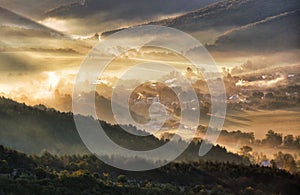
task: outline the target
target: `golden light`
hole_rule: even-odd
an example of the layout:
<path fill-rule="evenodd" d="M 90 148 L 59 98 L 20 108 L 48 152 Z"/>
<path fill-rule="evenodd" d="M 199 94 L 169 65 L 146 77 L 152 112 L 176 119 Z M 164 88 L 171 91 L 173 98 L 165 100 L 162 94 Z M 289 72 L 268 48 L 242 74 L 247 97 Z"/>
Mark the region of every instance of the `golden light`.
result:
<path fill-rule="evenodd" d="M 47 85 L 49 86 L 49 91 L 53 91 L 53 88 L 54 90 L 57 86 L 60 80 L 60 78 L 53 72 L 47 72 L 48 77 L 48 81 Z"/>
<path fill-rule="evenodd" d="M 62 20 L 54 18 L 48 18 L 46 19 L 38 22 L 50 28 L 55 29 L 60 31 L 65 32 L 69 30 L 67 27 L 66 21 L 64 20 Z"/>

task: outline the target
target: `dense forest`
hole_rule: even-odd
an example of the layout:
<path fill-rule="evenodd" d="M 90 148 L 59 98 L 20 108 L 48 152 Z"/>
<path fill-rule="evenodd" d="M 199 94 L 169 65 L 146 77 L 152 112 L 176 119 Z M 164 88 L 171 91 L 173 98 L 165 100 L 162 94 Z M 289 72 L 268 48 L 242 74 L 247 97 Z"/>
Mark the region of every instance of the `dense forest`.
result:
<path fill-rule="evenodd" d="M 105 164 L 92 155 L 71 155 L 57 156 L 46 152 L 39 156 L 35 155 L 29 156 L 19 152 L 0 146 L 0 194 L 109 194 L 205 194 L 285 194 L 289 195 L 296 194 L 300 191 L 300 176 L 291 174 L 285 171 L 270 167 L 261 167 L 257 165 L 248 165 L 229 163 L 221 163 L 209 161 L 175 162 L 160 168 L 154 170 L 142 172 L 132 172 L 120 170 L 109 166 Z"/>

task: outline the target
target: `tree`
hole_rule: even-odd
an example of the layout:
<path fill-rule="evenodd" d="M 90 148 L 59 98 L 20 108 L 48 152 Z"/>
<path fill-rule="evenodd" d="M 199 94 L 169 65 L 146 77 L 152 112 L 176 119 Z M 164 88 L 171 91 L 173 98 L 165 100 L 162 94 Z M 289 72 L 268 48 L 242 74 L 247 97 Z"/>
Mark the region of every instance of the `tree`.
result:
<path fill-rule="evenodd" d="M 297 171 L 297 167 L 296 162 L 294 159 L 294 157 L 290 154 L 285 154 L 281 152 L 277 152 L 279 153 L 275 154 L 275 158 L 274 160 L 275 162 L 277 167 L 280 168 L 284 169 L 292 173 L 295 173 Z"/>
<path fill-rule="evenodd" d="M 244 146 L 240 149 L 242 154 L 245 155 L 249 154 L 249 152 L 251 152 L 253 150 L 252 147 L 248 146 Z"/>
<path fill-rule="evenodd" d="M 5 160 L 0 160 L 0 173 L 10 173 L 11 171 L 11 170 L 7 161 Z"/>
<path fill-rule="evenodd" d="M 274 97 L 273 93 L 270 92 L 266 94 L 265 97 L 269 99 L 275 98 Z"/>
<path fill-rule="evenodd" d="M 127 177 L 124 175 L 120 175 L 118 177 L 117 176 L 118 182 L 125 183 L 127 182 Z"/>
<path fill-rule="evenodd" d="M 294 141 L 294 145 L 299 148 L 300 148 L 300 136 L 296 136 Z"/>
<path fill-rule="evenodd" d="M 284 145 L 284 146 L 291 147 L 294 145 L 294 139 L 293 135 L 288 135 L 286 136 L 285 136 L 283 141 Z"/>
<path fill-rule="evenodd" d="M 260 98 L 264 97 L 264 93 L 262 92 L 255 92 L 251 95 L 255 98 L 257 98 L 262 99 Z"/>
<path fill-rule="evenodd" d="M 269 145 L 273 147 L 274 147 L 278 146 L 282 144 L 282 134 L 276 133 L 272 130 L 269 130 L 267 134 L 266 133 L 266 138 L 262 140 L 262 143 L 265 144 Z"/>
<path fill-rule="evenodd" d="M 252 162 L 254 161 L 254 159 L 252 155 L 249 153 L 252 152 L 253 148 L 252 150 L 252 147 L 248 146 L 242 146 L 244 147 L 240 148 L 240 154 L 243 156 L 247 158 Z"/>

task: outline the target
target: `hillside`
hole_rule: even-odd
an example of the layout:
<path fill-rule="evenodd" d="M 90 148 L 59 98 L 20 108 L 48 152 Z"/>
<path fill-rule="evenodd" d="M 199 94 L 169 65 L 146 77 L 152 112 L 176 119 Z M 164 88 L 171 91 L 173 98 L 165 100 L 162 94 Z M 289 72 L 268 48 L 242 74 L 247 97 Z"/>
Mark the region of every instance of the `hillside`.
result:
<path fill-rule="evenodd" d="M 153 21 L 145 24 L 166 26 L 178 29 L 191 34 L 204 44 L 207 43 L 212 44 L 217 40 L 218 43 L 225 39 L 224 32 L 236 30 L 243 26 L 252 25 L 259 23 L 258 27 L 251 28 L 248 32 L 244 27 L 243 37 L 239 36 L 240 40 L 232 40 L 231 44 L 242 45 L 244 48 L 248 46 L 258 48 L 258 47 L 265 44 L 266 38 L 270 38 L 269 34 L 275 35 L 274 40 L 279 36 L 289 37 L 291 35 L 296 36 L 295 33 L 299 35 L 299 28 L 293 29 L 294 26 L 298 24 L 298 22 L 293 22 L 294 20 L 286 22 L 289 18 L 287 17 L 298 17 L 290 14 L 282 19 L 273 20 L 273 22 L 262 22 L 271 17 L 279 17 L 289 12 L 293 13 L 300 8 L 300 3 L 296 0 L 288 0 L 284 1 L 280 0 L 223 0 L 199 9 L 175 17 L 171 17 L 167 19 Z M 260 45 L 251 45 L 256 42 L 249 41 L 250 38 L 255 38 L 258 33 L 259 36 Z M 118 29 L 105 32 L 101 35 L 104 37 L 123 29 Z M 272 49 L 273 45 L 280 46 L 280 44 L 274 44 L 267 49 Z M 285 27 L 279 28 L 277 27 L 284 23 Z M 265 39 L 260 38 L 260 37 L 266 34 Z M 269 46 L 271 41 L 269 41 L 267 45 Z M 293 41 L 289 41 L 287 44 Z M 244 44 L 245 41 L 248 44 Z"/>
<path fill-rule="evenodd" d="M 29 0 L 25 1 L 21 0 L 0 0 L 0 6 L 14 11 L 25 15 L 29 17 L 37 18 L 41 18 L 41 15 L 45 13 L 47 10 L 56 8 L 57 7 L 74 2 L 76 2 L 79 0 L 42 0 L 44 1 L 36 0 Z M 31 4 L 30 5 L 30 6 L 27 5 Z"/>
<path fill-rule="evenodd" d="M 0 100 L 0 144 L 14 148 L 30 154 L 39 154 L 45 151 L 48 151 L 55 154 L 87 154 L 89 153 L 83 144 L 76 130 L 72 114 L 70 113 L 62 113 L 55 110 L 47 108 L 41 105 L 33 107 L 18 103 L 8 99 L 2 98 Z M 165 143 L 165 141 L 158 139 L 152 135 L 140 137 L 128 133 L 116 125 L 111 125 L 101 121 L 101 123 L 108 136 L 117 143 L 124 147 L 136 150 L 147 150 L 156 148 Z M 235 154 L 227 152 L 225 148 L 218 146 L 213 147 L 211 151 L 203 157 L 198 157 L 198 152 L 201 142 L 195 141 L 177 160 L 196 160 L 200 159 L 224 162 L 249 163 L 250 162 Z M 133 131 L 137 133 L 146 133 L 139 131 L 133 127 L 128 127 Z"/>
<path fill-rule="evenodd" d="M 5 28 L 11 27 L 20 28 L 24 30 L 38 30 L 48 32 L 50 36 L 50 34 L 54 34 L 63 36 L 63 34 L 58 32 L 58 31 L 51 29 L 28 18 L 24 16 L 18 14 L 5 8 L 1 7 L 0 8 L 0 23 L 2 30 L 1 28 L 1 32 L 5 26 Z"/>
<path fill-rule="evenodd" d="M 130 6 L 129 3 L 121 0 L 113 0 L 108 3 L 107 1 L 103 0 L 85 0 L 79 2 L 71 3 L 49 10 L 45 14 L 46 17 L 69 18 L 79 18 L 84 16 L 88 19 L 91 19 L 93 15 L 102 13 L 108 21 L 109 20 L 122 16 L 124 20 L 125 19 L 131 20 L 139 18 L 142 19 L 149 18 L 153 18 L 158 15 L 172 14 L 177 13 L 188 11 L 208 5 L 216 2 L 219 0 L 191 0 L 187 3 L 181 0 L 174 0 L 171 5 L 162 8 L 162 5 L 167 5 L 168 1 L 166 0 L 154 0 L 150 2 L 146 0 L 134 0 L 130 2 L 136 6 L 134 7 Z M 114 8 L 110 14 L 108 10 L 112 10 Z M 99 17 L 99 22 L 101 20 Z"/>
<path fill-rule="evenodd" d="M 182 30 L 192 31 L 209 29 L 213 28 L 226 29 L 233 27 L 240 26 L 255 22 L 260 21 L 268 17 L 277 15 L 282 13 L 296 10 L 300 8 L 300 3 L 296 0 L 289 0 L 285 1 L 277 0 L 264 0 L 266 1 L 258 0 L 224 0 L 208 6 L 177 17 L 164 20 L 156 21 L 149 23 L 150 24 L 161 25 L 178 28 Z"/>
<path fill-rule="evenodd" d="M 248 24 L 244 26 L 238 27 L 231 30 L 218 37 L 214 44 L 208 46 L 208 50 L 214 50 L 223 51 L 221 50 L 230 51 L 237 50 L 242 51 L 259 52 L 259 53 L 263 52 L 278 51 L 286 51 L 295 49 L 299 49 L 299 44 L 300 40 L 299 36 L 300 29 L 299 25 L 300 9 L 299 10 L 284 13 L 271 17 L 265 19 L 258 22 Z"/>
<path fill-rule="evenodd" d="M 0 146 L 0 194 L 83 194 L 102 194 L 106 193 L 113 194 L 209 194 L 217 194 L 280 194 L 287 195 L 298 194 L 300 187 L 300 180 L 299 175 L 292 175 L 282 170 L 268 167 L 261 167 L 254 165 L 249 166 L 226 163 L 206 162 L 201 161 L 190 163 L 172 163 L 163 167 L 154 170 L 143 172 L 129 172 L 107 166 L 92 155 L 76 156 L 64 156 L 60 157 L 45 153 L 40 156 L 28 156 L 22 153 Z"/>

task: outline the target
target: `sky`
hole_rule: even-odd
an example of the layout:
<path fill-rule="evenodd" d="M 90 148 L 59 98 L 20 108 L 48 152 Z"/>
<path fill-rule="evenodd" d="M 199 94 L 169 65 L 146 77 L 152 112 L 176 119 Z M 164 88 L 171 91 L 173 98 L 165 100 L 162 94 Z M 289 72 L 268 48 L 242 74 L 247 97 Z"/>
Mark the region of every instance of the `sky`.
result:
<path fill-rule="evenodd" d="M 103 0 L 86 0 L 82 1 L 70 0 L 49 0 L 45 1 L 31 0 L 26 1 L 18 0 L 0 0 L 0 93 L 5 95 L 30 104 L 47 102 L 56 95 L 62 96 L 66 94 L 70 95 L 78 71 L 83 61 L 90 50 L 100 41 L 92 36 L 96 33 L 100 34 L 112 30 L 143 24 L 151 24 L 162 25 L 178 29 L 191 35 L 201 42 L 208 50 L 220 68 L 224 67 L 231 68 L 242 65 L 249 61 L 261 69 L 278 66 L 295 65 L 299 64 L 299 14 L 300 6 L 297 0 L 288 0 L 284 2 L 280 0 L 268 0 L 264 1 L 254 0 L 241 1 L 191 0 L 187 3 L 185 0 L 161 1 L 134 0 L 130 1 L 116 0 L 109 1 Z M 125 60 L 116 65 L 111 67 L 107 74 L 114 78 L 127 66 Z M 143 53 L 138 56 L 130 56 L 136 61 L 143 61 L 145 57 Z M 184 71 L 188 66 L 183 63 L 178 66 Z M 165 55 L 157 54 L 155 61 Z M 176 61 L 176 57 L 170 60 Z"/>

